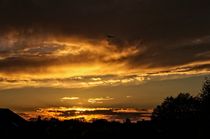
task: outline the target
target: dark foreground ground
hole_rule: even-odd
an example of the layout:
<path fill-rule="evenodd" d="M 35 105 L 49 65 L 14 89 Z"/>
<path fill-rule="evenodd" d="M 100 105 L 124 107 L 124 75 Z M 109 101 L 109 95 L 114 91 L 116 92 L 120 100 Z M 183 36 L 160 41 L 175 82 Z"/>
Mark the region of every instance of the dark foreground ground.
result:
<path fill-rule="evenodd" d="M 20 127 L 6 128 L 2 128 L 0 131 L 0 139 L 9 138 L 38 138 L 65 139 L 103 139 L 114 138 L 118 139 L 123 138 L 128 138 L 132 139 L 139 138 L 152 138 L 173 139 L 184 138 L 188 139 L 192 138 L 199 139 L 209 139 L 210 129 L 209 123 L 198 123 L 190 121 L 178 121 L 180 122 L 171 121 L 167 123 L 158 123 L 151 121 L 144 121 L 136 123 L 129 123 L 129 121 L 122 123 L 112 122 L 108 122 L 104 120 L 97 120 L 92 123 L 87 123 L 74 120 L 66 121 L 61 122 L 54 119 L 46 121 L 27 122 L 24 126 Z"/>

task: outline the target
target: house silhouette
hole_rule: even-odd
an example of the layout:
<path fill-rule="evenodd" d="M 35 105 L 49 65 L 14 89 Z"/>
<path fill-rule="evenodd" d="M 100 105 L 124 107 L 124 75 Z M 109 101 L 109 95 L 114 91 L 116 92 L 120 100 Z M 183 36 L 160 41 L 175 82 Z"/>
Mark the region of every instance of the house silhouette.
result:
<path fill-rule="evenodd" d="M 0 108 L 0 128 L 2 129 L 6 129 L 4 128 L 9 129 L 20 128 L 26 124 L 27 123 L 26 120 L 25 120 L 17 114 L 8 109 L 4 108 Z"/>

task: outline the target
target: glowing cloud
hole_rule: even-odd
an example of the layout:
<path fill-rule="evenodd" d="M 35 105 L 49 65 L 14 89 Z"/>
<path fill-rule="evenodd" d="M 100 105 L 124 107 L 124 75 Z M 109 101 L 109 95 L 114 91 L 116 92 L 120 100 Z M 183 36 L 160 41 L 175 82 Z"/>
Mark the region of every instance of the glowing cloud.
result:
<path fill-rule="evenodd" d="M 16 1 L 1 2 L 1 8 L 0 19 L 2 22 L 0 28 L 0 89 L 21 88 L 28 87 L 83 88 L 108 85 L 122 85 L 139 84 L 153 78 L 161 80 L 175 76 L 182 79 L 183 75 L 191 76 L 210 73 L 210 43 L 208 14 L 210 11 L 208 0 L 204 0 L 198 8 L 196 0 L 192 0 L 186 4 L 175 1 L 171 2 L 164 0 L 148 2 L 148 0 L 127 0 L 111 2 L 87 1 L 85 2 L 81 0 L 73 1 L 64 1 L 60 3 L 54 3 L 49 0 L 45 2 L 31 0 L 21 1 L 21 7 Z M 77 77 L 86 78 L 89 76 L 95 76 L 88 79 L 90 80 L 72 79 Z M 184 23 L 189 23 L 189 19 L 182 16 L 193 18 L 190 20 L 191 26 Z M 116 75 L 109 78 L 100 77 L 110 75 Z M 169 13 L 163 9 L 169 9 L 174 10 Z M 112 22 L 117 16 L 120 20 Z M 174 9 L 173 5 L 177 5 L 178 9 Z M 87 13 L 89 18 L 84 18 Z M 101 21 L 98 17 L 104 17 Z M 167 26 L 162 25 L 167 22 Z M 150 10 L 150 14 L 146 13 Z"/>
<path fill-rule="evenodd" d="M 133 96 L 126 96 L 126 98 L 131 98 Z"/>
<path fill-rule="evenodd" d="M 148 110 L 135 109 L 129 108 L 94 108 L 76 107 L 55 107 L 51 108 L 41 108 L 35 111 L 30 112 L 20 113 L 21 116 L 28 120 L 31 119 L 35 118 L 35 119 L 39 116 L 43 117 L 41 118 L 45 118 L 49 119 L 52 118 L 56 118 L 60 120 L 66 120 L 73 119 L 84 120 L 88 122 L 90 122 L 94 120 L 95 119 L 105 119 L 109 121 L 113 121 L 124 122 L 125 118 L 125 117 L 129 117 L 129 119 L 133 122 L 135 122 L 143 120 L 150 120 L 151 115 L 152 111 Z"/>
<path fill-rule="evenodd" d="M 64 97 L 60 99 L 62 100 L 60 101 L 69 100 L 78 100 L 80 98 L 78 97 Z"/>
<path fill-rule="evenodd" d="M 115 99 L 114 98 L 107 96 L 107 97 L 93 98 L 89 98 L 88 101 L 90 103 L 94 103 L 92 104 L 97 103 L 103 103 L 103 101 L 107 101 Z"/>

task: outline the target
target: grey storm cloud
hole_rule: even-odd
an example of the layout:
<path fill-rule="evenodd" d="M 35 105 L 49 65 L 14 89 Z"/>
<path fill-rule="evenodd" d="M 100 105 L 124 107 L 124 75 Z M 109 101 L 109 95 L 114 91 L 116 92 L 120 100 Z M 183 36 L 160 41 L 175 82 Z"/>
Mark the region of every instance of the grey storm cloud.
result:
<path fill-rule="evenodd" d="M 151 68 L 162 67 L 170 67 L 184 65 L 192 62 L 209 61 L 210 59 L 207 52 L 210 52 L 210 27 L 209 29 L 210 21 L 210 0 L 169 0 L 111 0 L 41 0 L 0 0 L 0 35 L 11 30 L 16 30 L 25 34 L 35 35 L 39 34 L 44 35 L 52 35 L 75 36 L 92 39 L 100 39 L 108 37 L 109 44 L 115 44 L 119 50 L 123 47 L 128 47 L 132 44 L 138 43 L 137 49 L 144 50 L 134 55 L 107 62 L 127 62 L 130 68 L 137 68 L 143 66 Z M 4 65 L 11 66 L 15 65 L 20 59 L 27 64 L 31 62 L 22 58 L 8 58 L 0 61 L 0 70 L 2 70 Z M 47 47 L 41 50 L 32 49 L 34 51 L 52 51 L 57 48 L 51 49 Z M 4 44 L 0 43 L 0 54 L 5 53 L 6 48 L 2 49 Z M 33 66 L 49 62 L 37 62 L 32 60 L 32 64 Z M 84 56 L 84 59 L 93 55 L 93 53 Z M 23 49 L 24 44 L 19 49 Z M 90 59 L 94 59 L 92 56 Z M 73 61 L 77 59 L 76 57 Z"/>

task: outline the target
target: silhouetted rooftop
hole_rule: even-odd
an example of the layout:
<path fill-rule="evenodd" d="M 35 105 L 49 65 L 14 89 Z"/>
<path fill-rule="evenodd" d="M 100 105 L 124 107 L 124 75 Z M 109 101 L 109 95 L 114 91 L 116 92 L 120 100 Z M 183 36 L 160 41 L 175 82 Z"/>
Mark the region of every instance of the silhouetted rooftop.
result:
<path fill-rule="evenodd" d="M 0 127 L 7 128 L 14 128 L 19 127 L 25 124 L 26 122 L 24 119 L 17 114 L 8 109 L 4 108 L 0 108 Z"/>

